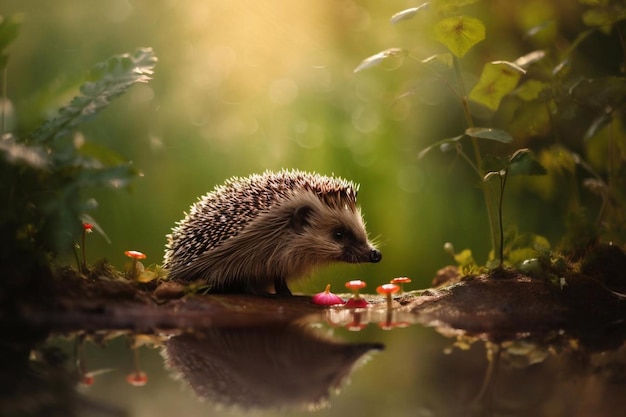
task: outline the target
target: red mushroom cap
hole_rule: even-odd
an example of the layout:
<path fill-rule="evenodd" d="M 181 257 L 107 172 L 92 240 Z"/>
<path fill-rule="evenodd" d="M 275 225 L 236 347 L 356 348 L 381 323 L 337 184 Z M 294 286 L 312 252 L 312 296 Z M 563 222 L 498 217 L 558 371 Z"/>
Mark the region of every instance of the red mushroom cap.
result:
<path fill-rule="evenodd" d="M 389 294 L 393 294 L 399 291 L 400 287 L 396 284 L 388 283 L 389 284 L 385 284 L 378 286 L 376 291 L 380 294 L 385 295 Z"/>
<path fill-rule="evenodd" d="M 145 259 L 147 256 L 143 253 L 139 251 L 129 250 L 128 250 L 124 252 L 126 256 L 135 259 Z"/>
<path fill-rule="evenodd" d="M 135 386 L 143 386 L 147 383 L 148 379 L 147 375 L 143 372 L 141 371 L 137 371 L 139 372 L 134 372 L 128 375 L 127 374 L 126 380 L 130 385 Z"/>
<path fill-rule="evenodd" d="M 367 283 L 361 280 L 352 280 L 347 282 L 346 282 L 345 286 L 349 289 L 354 290 L 362 289 L 362 288 L 366 287 Z"/>
<path fill-rule="evenodd" d="M 93 225 L 89 223 L 83 223 L 82 226 L 85 231 L 90 232 L 92 231 L 93 227 Z"/>
<path fill-rule="evenodd" d="M 411 279 L 408 277 L 396 277 L 391 280 L 390 283 L 395 284 L 411 283 Z"/>

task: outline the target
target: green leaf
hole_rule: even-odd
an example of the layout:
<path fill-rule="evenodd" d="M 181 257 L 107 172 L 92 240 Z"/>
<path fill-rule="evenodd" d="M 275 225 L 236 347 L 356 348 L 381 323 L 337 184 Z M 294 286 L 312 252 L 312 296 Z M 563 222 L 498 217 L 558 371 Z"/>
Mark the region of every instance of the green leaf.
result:
<path fill-rule="evenodd" d="M 444 19 L 435 24 L 433 30 L 433 35 L 434 39 L 446 46 L 456 57 L 460 58 L 466 54 L 473 46 L 485 39 L 485 27 L 482 21 L 472 17 L 464 16 L 457 16 Z"/>
<path fill-rule="evenodd" d="M 150 80 L 157 60 L 151 48 L 142 48 L 133 53 L 114 56 L 107 61 L 96 65 L 90 73 L 89 80 L 79 89 L 82 94 L 71 100 L 70 104 L 60 109 L 57 117 L 43 123 L 32 135 L 32 139 L 38 142 L 48 142 L 67 136 L 76 130 L 79 125 L 94 118 L 98 113 L 109 105 L 112 100 L 125 92 L 133 85 L 137 83 L 145 83 Z"/>
<path fill-rule="evenodd" d="M 475 264 L 475 262 L 473 258 L 472 251 L 469 249 L 465 249 L 460 252 L 461 253 L 455 254 L 454 253 L 454 258 L 458 265 L 462 267 L 471 265 Z"/>
<path fill-rule="evenodd" d="M 468 136 L 476 138 L 493 140 L 504 143 L 509 143 L 513 141 L 513 137 L 507 132 L 503 130 L 499 129 L 478 127 L 474 127 L 466 129 L 465 134 Z"/>
<path fill-rule="evenodd" d="M 534 136 L 539 136 L 545 134 L 550 130 L 551 118 L 550 110 L 553 105 L 550 101 L 548 103 L 538 100 L 530 100 L 532 101 L 522 102 L 515 112 L 507 129 L 517 138 L 528 138 Z"/>
<path fill-rule="evenodd" d="M 88 223 L 92 225 L 95 231 L 96 230 L 107 242 L 107 243 L 111 244 L 112 242 L 108 236 L 104 231 L 100 225 L 96 222 L 94 218 L 87 214 L 83 213 L 80 217 L 81 221 L 84 223 Z"/>
<path fill-rule="evenodd" d="M 11 43 L 17 38 L 23 18 L 22 14 L 17 14 L 5 19 L 0 15 L 0 70 L 6 68 L 8 61 L 8 53 L 6 50 Z"/>
<path fill-rule="evenodd" d="M 614 24 L 622 20 L 626 19 L 626 10 L 619 8 L 606 8 L 593 8 L 584 12 L 582 18 L 583 22 L 588 26 L 597 28 L 607 35 L 609 35 Z"/>
<path fill-rule="evenodd" d="M 461 135 L 451 138 L 447 138 L 439 141 L 431 145 L 419 152 L 418 157 L 418 159 L 420 159 L 433 149 L 437 147 L 443 146 L 447 144 L 449 144 L 460 141 L 466 135 Z"/>
<path fill-rule="evenodd" d="M 529 247 L 513 249 L 508 253 L 507 259 L 511 264 L 516 265 L 528 260 L 534 260 L 539 255 L 538 251 L 534 249 Z"/>
<path fill-rule="evenodd" d="M 485 154 L 482 159 L 482 167 L 485 172 L 492 171 L 501 171 L 507 166 L 508 158 L 504 158 L 499 156 L 490 154 Z M 504 172 L 501 173 L 504 174 Z"/>
<path fill-rule="evenodd" d="M 403 56 L 407 56 L 407 51 L 400 48 L 391 48 L 386 50 L 382 51 L 363 60 L 353 71 L 355 73 L 362 71 L 362 70 L 370 68 L 378 65 L 383 61 L 391 57 Z"/>
<path fill-rule="evenodd" d="M 533 80 L 531 79 L 526 82 L 517 89 L 515 93 L 517 97 L 524 101 L 531 101 L 536 99 L 539 97 L 540 93 L 549 88 L 549 84 L 538 80 Z"/>
<path fill-rule="evenodd" d="M 531 150 L 525 148 L 518 150 L 510 156 L 508 171 L 508 175 L 545 175 L 547 172 L 545 168 L 540 164 Z"/>
<path fill-rule="evenodd" d="M 478 82 L 470 92 L 469 97 L 472 101 L 481 104 L 494 111 L 497 110 L 503 97 L 515 89 L 521 76 L 525 71 L 518 66 L 510 62 L 502 61 L 496 61 L 485 64 Z"/>
<path fill-rule="evenodd" d="M 17 14 L 8 18 L 4 18 L 0 15 L 0 53 L 5 54 L 5 49 L 16 39 L 19 34 L 19 30 L 23 20 L 23 14 Z"/>
<path fill-rule="evenodd" d="M 424 10 L 429 7 L 429 3 L 427 2 L 417 7 L 406 9 L 394 14 L 389 21 L 393 24 L 396 24 L 403 21 L 412 19 L 420 10 Z"/>

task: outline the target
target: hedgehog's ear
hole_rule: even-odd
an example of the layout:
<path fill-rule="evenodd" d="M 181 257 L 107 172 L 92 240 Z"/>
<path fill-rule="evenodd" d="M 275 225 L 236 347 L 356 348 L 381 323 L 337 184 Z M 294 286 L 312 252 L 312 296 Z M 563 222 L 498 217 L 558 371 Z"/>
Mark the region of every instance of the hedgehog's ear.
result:
<path fill-rule="evenodd" d="M 309 219 L 312 212 L 313 211 L 311 207 L 304 205 L 305 206 L 300 206 L 294 209 L 291 218 L 291 226 L 296 233 L 301 233 L 305 227 L 309 225 Z"/>

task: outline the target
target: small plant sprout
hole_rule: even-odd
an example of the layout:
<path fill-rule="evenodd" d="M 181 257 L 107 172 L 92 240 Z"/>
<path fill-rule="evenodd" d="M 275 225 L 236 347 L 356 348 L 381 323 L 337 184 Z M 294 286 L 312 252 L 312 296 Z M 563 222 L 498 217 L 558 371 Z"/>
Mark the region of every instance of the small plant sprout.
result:
<path fill-rule="evenodd" d="M 400 293 L 403 293 L 404 291 L 404 287 L 403 289 L 404 284 L 409 283 L 412 281 L 409 277 L 396 277 L 391 280 L 390 283 L 395 284 L 399 284 L 400 286 Z"/>
<path fill-rule="evenodd" d="M 456 263 L 460 272 L 464 274 L 470 273 L 476 270 L 477 266 L 476 262 L 473 257 L 471 249 L 465 249 L 458 253 L 456 253 L 453 244 L 447 241 L 444 245 L 444 251 L 452 256 Z"/>
<path fill-rule="evenodd" d="M 323 292 L 315 294 L 312 298 L 312 302 L 317 305 L 328 306 L 336 305 L 340 304 L 344 304 L 344 300 L 340 297 L 330 292 L 330 284 L 328 284 Z"/>
<path fill-rule="evenodd" d="M 81 243 L 82 255 L 82 262 L 81 269 L 83 273 L 87 273 L 88 272 L 87 268 L 86 253 L 86 235 L 92 233 L 93 231 L 93 226 L 91 223 L 83 222 L 82 225 L 82 239 Z"/>
<path fill-rule="evenodd" d="M 398 293 L 397 292 L 401 289 L 398 285 L 390 283 L 386 284 L 384 284 L 377 287 L 377 293 L 381 294 L 386 296 L 387 304 L 387 308 L 390 309 L 392 308 L 392 294 Z"/>
<path fill-rule="evenodd" d="M 367 301 L 360 296 L 359 291 L 360 289 L 365 288 L 367 284 L 363 281 L 359 280 L 353 280 L 346 282 L 345 286 L 353 292 L 353 296 L 350 298 L 346 304 L 346 308 L 364 308 L 368 305 Z"/>
<path fill-rule="evenodd" d="M 139 273 L 143 271 L 143 264 L 139 260 L 148 257 L 143 253 L 138 251 L 132 250 L 128 250 L 124 252 L 126 256 L 132 259 L 132 265 L 130 271 L 130 278 L 135 279 L 138 277 Z"/>

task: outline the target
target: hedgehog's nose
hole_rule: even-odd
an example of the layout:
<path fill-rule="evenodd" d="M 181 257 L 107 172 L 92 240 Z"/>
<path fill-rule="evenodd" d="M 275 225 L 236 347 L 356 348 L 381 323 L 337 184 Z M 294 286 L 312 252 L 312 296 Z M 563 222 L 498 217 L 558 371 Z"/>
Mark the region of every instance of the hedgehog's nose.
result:
<path fill-rule="evenodd" d="M 373 263 L 377 263 L 381 261 L 382 260 L 382 256 L 381 252 L 375 249 L 372 249 L 370 253 L 370 261 Z"/>

